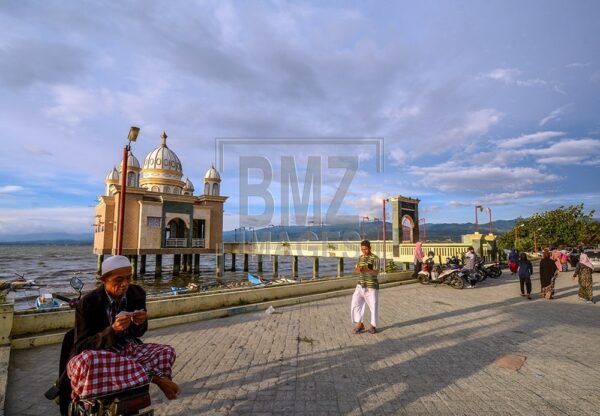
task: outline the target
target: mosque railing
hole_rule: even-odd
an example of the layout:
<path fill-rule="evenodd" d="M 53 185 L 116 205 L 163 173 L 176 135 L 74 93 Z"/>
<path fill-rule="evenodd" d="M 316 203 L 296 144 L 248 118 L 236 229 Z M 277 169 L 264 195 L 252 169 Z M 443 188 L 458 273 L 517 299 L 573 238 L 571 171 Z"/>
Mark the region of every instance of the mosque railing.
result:
<path fill-rule="evenodd" d="M 205 239 L 201 238 L 193 238 L 192 241 L 192 247 L 197 248 L 204 248 L 205 246 Z"/>
<path fill-rule="evenodd" d="M 183 248 L 187 247 L 188 243 L 187 245 L 188 240 L 185 238 L 167 238 L 166 241 L 166 247 L 170 247 Z"/>

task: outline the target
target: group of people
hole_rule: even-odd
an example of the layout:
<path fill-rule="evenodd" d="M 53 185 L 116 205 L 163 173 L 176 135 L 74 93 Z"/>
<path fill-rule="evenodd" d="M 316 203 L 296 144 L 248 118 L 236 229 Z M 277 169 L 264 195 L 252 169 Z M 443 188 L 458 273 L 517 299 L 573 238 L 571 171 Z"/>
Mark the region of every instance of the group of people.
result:
<path fill-rule="evenodd" d="M 138 339 L 147 331 L 146 295 L 142 288 L 132 284 L 131 264 L 125 256 L 112 256 L 102 263 L 101 285 L 82 299 L 77 306 L 76 315 L 74 343 L 68 352 L 69 358 L 66 370 L 74 400 L 110 393 L 144 383 L 153 382 L 161 389 L 168 399 L 177 398 L 180 392 L 179 386 L 171 380 L 175 352 L 173 348 L 167 345 L 144 343 Z M 354 325 L 353 332 L 357 334 L 365 332 L 376 335 L 379 312 L 379 288 L 378 275 L 380 268 L 379 259 L 371 250 L 371 243 L 365 239 L 361 243 L 361 253 L 354 270 L 360 275 L 351 302 L 351 318 Z M 550 300 L 554 295 L 554 284 L 559 271 L 563 270 L 562 262 L 545 249 L 540 264 L 541 295 Z M 593 267 L 587 255 L 581 252 L 572 280 L 579 279 L 579 297 L 587 303 L 593 303 L 592 282 Z M 531 277 L 534 268 L 525 253 L 520 253 L 517 270 L 519 275 L 521 295 L 531 299 Z M 417 242 L 414 249 L 415 273 L 420 269 L 423 259 L 422 242 Z M 470 246 L 465 256 L 465 267 L 475 267 L 476 254 Z M 362 321 L 367 304 L 371 313 L 370 328 L 366 328 Z"/>
<path fill-rule="evenodd" d="M 569 270 L 566 266 L 565 254 L 557 249 L 550 251 L 546 249 L 543 252 L 539 267 L 540 276 L 541 296 L 549 300 L 553 299 L 555 291 L 555 281 L 561 271 L 565 272 Z M 588 304 L 593 304 L 593 279 L 592 281 L 593 266 L 588 256 L 581 249 L 579 255 L 579 260 L 576 266 L 572 278 L 574 282 L 578 278 L 579 288 L 579 299 L 584 301 Z M 531 261 L 528 260 L 526 253 L 521 253 L 516 264 L 516 271 L 519 277 L 521 294 L 531 300 L 531 277 L 533 274 L 533 267 Z M 514 248 L 509 255 L 509 265 L 513 262 L 515 250 Z"/>

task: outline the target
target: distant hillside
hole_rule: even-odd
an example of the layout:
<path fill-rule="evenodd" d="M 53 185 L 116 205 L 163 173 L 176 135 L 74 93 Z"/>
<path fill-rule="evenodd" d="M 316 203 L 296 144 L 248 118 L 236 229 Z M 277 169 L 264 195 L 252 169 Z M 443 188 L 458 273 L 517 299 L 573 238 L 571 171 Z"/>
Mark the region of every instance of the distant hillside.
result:
<path fill-rule="evenodd" d="M 0 244 L 91 244 L 93 241 L 93 234 L 89 233 L 80 233 L 76 234 L 64 233 L 29 233 L 27 234 L 4 234 L 0 235 Z"/>
<path fill-rule="evenodd" d="M 378 222 L 362 223 L 362 228 L 356 224 L 346 224 L 315 226 L 277 226 L 258 229 L 252 232 L 246 228 L 245 241 L 268 241 L 270 232 L 270 241 L 281 241 L 286 232 L 290 241 L 296 241 L 320 239 L 337 240 L 347 238 L 355 239 L 364 238 L 372 240 L 382 239 L 382 223 Z M 475 223 L 460 224 L 454 223 L 442 223 L 440 224 L 425 224 L 426 240 L 431 241 L 452 241 L 459 242 L 462 235 L 475 232 Z M 493 223 L 493 234 L 503 234 L 513 228 L 515 220 L 500 220 Z M 243 241 L 243 230 L 232 230 L 224 232 L 224 242 Z M 391 223 L 387 222 L 386 227 L 387 240 L 392 238 L 392 232 Z M 479 232 L 487 233 L 489 229 L 488 223 L 479 225 Z M 423 225 L 421 225 L 421 236 L 423 233 Z"/>

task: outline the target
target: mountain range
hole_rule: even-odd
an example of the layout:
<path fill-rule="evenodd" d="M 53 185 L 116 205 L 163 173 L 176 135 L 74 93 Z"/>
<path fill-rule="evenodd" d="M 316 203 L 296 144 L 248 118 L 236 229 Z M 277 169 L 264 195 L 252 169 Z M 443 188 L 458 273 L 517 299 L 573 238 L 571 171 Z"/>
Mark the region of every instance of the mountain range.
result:
<path fill-rule="evenodd" d="M 327 240 L 332 240 L 348 238 L 353 239 L 365 238 L 373 240 L 382 239 L 382 222 L 366 222 L 361 224 L 344 224 L 313 226 L 272 226 L 251 231 L 246 226 L 245 241 L 269 241 L 269 232 L 271 241 L 286 240 L 285 232 L 290 241 L 314 240 L 327 235 Z M 11 234 L 0 234 L 0 244 L 91 244 L 93 240 L 93 233 L 80 233 L 76 234 L 47 232 L 45 233 Z M 425 227 L 426 241 L 460 241 L 461 235 L 475 232 L 475 223 L 441 223 L 437 224 L 421 224 L 421 237 Z M 513 228 L 515 220 L 498 220 L 493 223 L 494 234 L 503 234 Z M 243 241 L 243 229 L 224 231 L 223 236 L 225 242 Z M 386 227 L 387 240 L 392 238 L 391 223 L 387 222 Z M 488 233 L 489 224 L 479 224 L 480 233 Z"/>

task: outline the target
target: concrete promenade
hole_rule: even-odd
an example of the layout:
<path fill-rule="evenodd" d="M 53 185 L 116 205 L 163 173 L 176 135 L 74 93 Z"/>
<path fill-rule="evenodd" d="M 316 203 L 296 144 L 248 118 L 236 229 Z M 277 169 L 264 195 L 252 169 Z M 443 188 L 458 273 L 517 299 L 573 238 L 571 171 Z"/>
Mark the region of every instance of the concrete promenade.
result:
<path fill-rule="evenodd" d="M 600 415 L 600 304 L 586 305 L 577 300 L 577 285 L 570 280 L 571 273 L 562 273 L 557 282 L 557 298 L 549 302 L 536 296 L 530 301 L 519 296 L 518 280 L 505 271 L 499 280 L 487 280 L 474 289 L 455 290 L 445 286 L 408 285 L 381 290 L 380 333 L 354 335 L 349 320 L 350 295 L 278 309 L 275 314 L 255 313 L 199 322 L 151 331 L 145 339 L 149 342 L 170 343 L 178 353 L 174 378 L 182 386 L 183 396 L 168 404 L 152 385 L 153 406 L 157 415 L 548 415 Z M 57 375 L 59 345 L 11 352 L 6 408 L 6 415 L 29 415 L 58 414 L 58 407 L 41 396 Z M 494 360 L 509 352 L 528 357 L 520 371 L 497 368 Z M 596 300 L 600 300 L 600 284 L 595 283 Z M 537 277 L 533 282 L 534 292 L 540 291 Z"/>

